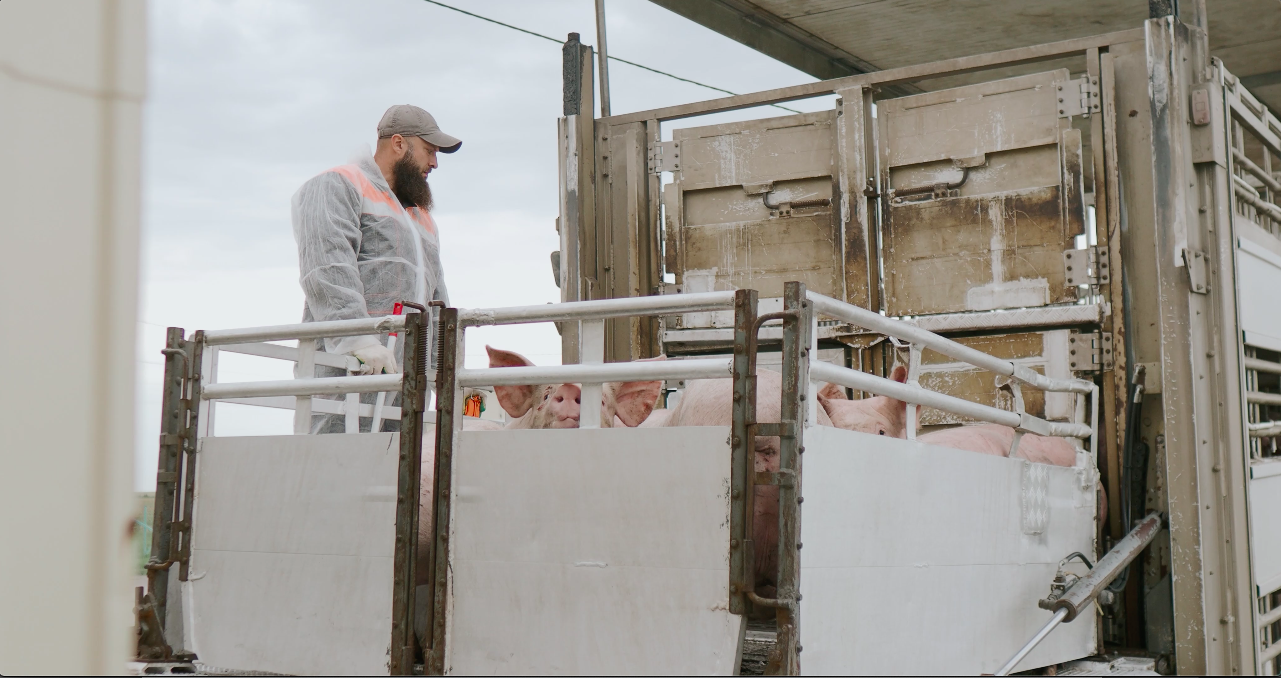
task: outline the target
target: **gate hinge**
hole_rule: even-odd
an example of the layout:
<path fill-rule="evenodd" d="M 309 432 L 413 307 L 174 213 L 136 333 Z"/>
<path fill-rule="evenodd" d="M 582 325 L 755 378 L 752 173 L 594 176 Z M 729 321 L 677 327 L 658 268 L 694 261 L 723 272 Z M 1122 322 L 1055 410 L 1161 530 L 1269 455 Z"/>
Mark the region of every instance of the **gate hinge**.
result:
<path fill-rule="evenodd" d="M 653 143 L 649 148 L 648 163 L 651 173 L 656 174 L 663 172 L 674 172 L 680 170 L 680 148 L 679 141 L 667 141 Z"/>
<path fill-rule="evenodd" d="M 1069 118 L 1078 115 L 1087 116 L 1091 113 L 1096 113 L 1101 110 L 1099 90 L 1097 77 L 1083 77 L 1075 80 L 1071 80 L 1058 84 L 1056 94 L 1059 117 Z"/>
<path fill-rule="evenodd" d="M 1207 255 L 1203 252 L 1184 249 L 1183 253 L 1184 263 L 1188 273 L 1191 292 L 1198 294 L 1209 294 L 1209 284 L 1207 274 Z"/>
<path fill-rule="evenodd" d="M 1109 371 L 1113 369 L 1113 337 L 1111 332 L 1095 332 L 1091 333 L 1074 333 L 1069 336 L 1069 366 L 1072 371 Z"/>
<path fill-rule="evenodd" d="M 1063 252 L 1065 271 L 1065 281 L 1068 286 L 1108 284 L 1110 280 L 1110 266 L 1108 250 L 1106 246 L 1096 246 L 1078 250 L 1067 250 Z"/>

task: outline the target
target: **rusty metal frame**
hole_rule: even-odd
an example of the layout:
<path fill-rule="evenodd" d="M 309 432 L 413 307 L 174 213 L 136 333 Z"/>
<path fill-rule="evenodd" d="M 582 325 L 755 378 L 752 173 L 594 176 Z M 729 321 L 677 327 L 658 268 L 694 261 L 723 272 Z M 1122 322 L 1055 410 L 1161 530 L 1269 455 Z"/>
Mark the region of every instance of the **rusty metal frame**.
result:
<path fill-rule="evenodd" d="M 748 594 L 754 590 L 753 543 L 752 537 L 754 488 L 754 448 L 750 425 L 755 420 L 756 404 L 756 338 L 758 295 L 756 290 L 736 290 L 735 295 L 735 310 L 731 446 L 730 531 L 730 553 L 729 612 L 745 616 L 748 610 Z"/>
<path fill-rule="evenodd" d="M 203 331 L 196 331 L 188 341 L 182 328 L 170 327 L 167 331 L 165 354 L 165 371 L 153 522 L 151 554 L 146 566 L 147 589 L 136 607 L 140 623 L 136 656 L 141 660 L 194 660 L 196 655 L 186 652 L 175 652 L 165 632 L 168 627 L 170 571 L 177 564 L 179 581 L 188 579 L 191 535 L 191 515 L 194 493 L 200 387 L 204 337 Z"/>
<path fill-rule="evenodd" d="M 450 506 L 452 487 L 452 466 L 457 435 L 461 428 L 461 416 L 454 416 L 455 401 L 460 395 L 457 385 L 457 371 L 461 365 L 463 331 L 457 308 L 441 308 L 437 322 L 436 423 L 431 525 L 434 539 L 428 549 L 427 567 L 430 574 L 428 586 L 429 601 L 423 635 L 431 641 L 423 650 L 424 662 L 423 673 L 427 675 L 445 675 L 447 615 L 450 593 L 449 564 Z M 417 513 L 411 528 L 417 535 Z"/>
<path fill-rule="evenodd" d="M 416 304 L 405 303 L 409 307 L 417 308 L 420 312 L 405 315 L 405 332 L 404 377 L 402 387 L 402 402 L 396 517 L 396 532 L 393 561 L 392 633 L 389 671 L 391 675 L 413 675 L 415 671 L 415 651 L 416 565 L 420 496 L 423 420 L 428 391 L 426 387 L 427 341 L 429 318 L 426 308 Z"/>

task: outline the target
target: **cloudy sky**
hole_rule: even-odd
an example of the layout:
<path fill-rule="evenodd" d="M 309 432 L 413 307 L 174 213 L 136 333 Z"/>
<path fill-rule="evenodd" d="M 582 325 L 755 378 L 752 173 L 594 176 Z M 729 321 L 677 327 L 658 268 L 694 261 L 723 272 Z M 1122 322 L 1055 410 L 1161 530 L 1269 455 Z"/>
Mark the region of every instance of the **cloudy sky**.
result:
<path fill-rule="evenodd" d="M 561 52 L 557 44 L 475 19 L 420 0 L 156 0 L 150 4 L 149 96 L 145 113 L 143 258 L 138 365 L 137 488 L 154 487 L 164 328 L 209 329 L 299 322 L 303 306 L 289 216 L 290 195 L 309 177 L 344 162 L 374 142 L 376 121 L 390 104 L 411 103 L 432 111 L 444 130 L 465 141 L 460 153 L 443 156 L 432 180 L 451 302 L 463 308 L 537 304 L 558 300 L 547 256 L 557 246 L 556 119 L 561 115 Z M 643 0 L 607 0 L 611 54 L 739 93 L 814 81 L 806 75 Z M 586 43 L 595 43 L 593 0 L 448 0 L 464 9 L 559 39 L 578 31 Z M 717 93 L 614 62 L 610 70 L 614 114 L 713 98 Z M 520 351 L 539 364 L 559 364 L 559 338 L 551 325 L 471 330 L 467 361 L 483 367 L 485 342 Z M 292 412 L 224 405 L 218 409 L 218 435 L 289 433 Z M 289 367 L 269 360 L 224 354 L 220 381 L 290 378 Z M 758 109 L 680 123 L 687 126 L 782 114 L 778 109 Z M 803 111 L 830 107 L 831 101 L 822 99 L 788 105 Z"/>

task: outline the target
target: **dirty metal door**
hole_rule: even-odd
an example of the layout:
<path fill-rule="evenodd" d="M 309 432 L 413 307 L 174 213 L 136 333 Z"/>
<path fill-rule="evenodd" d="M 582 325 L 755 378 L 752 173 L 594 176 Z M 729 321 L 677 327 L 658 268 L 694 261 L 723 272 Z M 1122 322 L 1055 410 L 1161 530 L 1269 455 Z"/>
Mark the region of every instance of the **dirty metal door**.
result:
<path fill-rule="evenodd" d="M 749 288 L 758 289 L 762 300 L 782 297 L 784 281 L 800 280 L 811 290 L 845 299 L 840 216 L 840 197 L 835 110 L 768 119 L 674 130 L 671 145 L 679 160 L 673 167 L 674 183 L 663 188 L 668 249 L 667 264 L 682 292 L 722 291 Z M 680 327 L 732 327 L 732 314 L 700 314 L 680 320 Z"/>
<path fill-rule="evenodd" d="M 1066 285 L 1063 252 L 1073 248 L 1073 237 L 1083 232 L 1084 216 L 1081 131 L 1071 128 L 1066 105 L 1089 106 L 1093 91 L 1080 80 L 1072 81 L 1065 69 L 878 102 L 879 152 L 882 191 L 884 280 L 887 312 L 895 316 L 1042 306 L 1077 300 L 1076 287 Z"/>
<path fill-rule="evenodd" d="M 561 674 L 631 674 L 734 675 L 743 619 L 729 612 L 730 458 L 727 427 L 462 431 L 454 460 L 451 504 L 449 610 L 447 614 L 445 673 L 466 675 Z"/>

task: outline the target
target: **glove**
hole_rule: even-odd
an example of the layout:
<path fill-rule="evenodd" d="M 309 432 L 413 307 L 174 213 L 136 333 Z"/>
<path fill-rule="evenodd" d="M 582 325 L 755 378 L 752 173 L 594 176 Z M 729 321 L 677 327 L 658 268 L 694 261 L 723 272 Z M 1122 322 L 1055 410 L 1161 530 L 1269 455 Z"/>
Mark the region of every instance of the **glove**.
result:
<path fill-rule="evenodd" d="M 360 374 L 365 375 L 375 375 L 385 373 L 395 373 L 399 372 L 393 351 L 382 345 L 378 344 L 354 350 L 351 354 L 362 363 Z"/>

